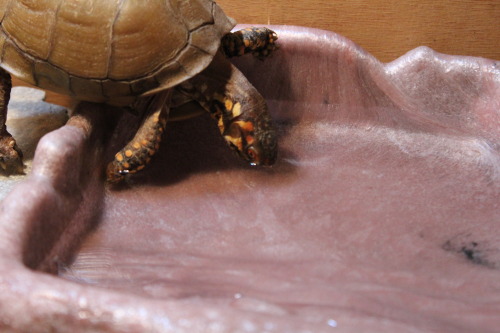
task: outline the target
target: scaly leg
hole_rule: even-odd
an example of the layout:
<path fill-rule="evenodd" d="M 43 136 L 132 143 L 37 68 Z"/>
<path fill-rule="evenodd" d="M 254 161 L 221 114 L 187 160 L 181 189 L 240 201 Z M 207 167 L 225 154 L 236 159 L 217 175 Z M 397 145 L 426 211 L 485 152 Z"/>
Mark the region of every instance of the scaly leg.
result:
<path fill-rule="evenodd" d="M 192 79 L 174 88 L 174 93 L 177 98 L 186 102 L 194 100 L 212 115 L 217 122 L 222 135 L 229 145 L 243 158 L 253 164 L 271 165 L 276 161 L 277 149 L 276 133 L 264 99 L 239 71 L 225 59 L 221 54 L 217 54 L 212 63 L 206 70 Z M 147 102 L 148 115 L 135 136 L 126 146 L 115 155 L 115 160 L 108 164 L 107 173 L 108 181 L 115 183 L 121 181 L 127 174 L 131 174 L 143 169 L 153 155 L 158 149 L 168 116 L 168 104 L 170 93 L 161 92 L 151 101 Z M 267 57 L 276 47 L 277 35 L 271 30 L 267 28 L 250 28 L 227 34 L 222 40 L 221 50 L 226 57 L 240 56 L 247 53 L 251 53 L 261 59 Z"/>
<path fill-rule="evenodd" d="M 7 114 L 8 105 L 10 97 L 10 93 L 12 86 L 10 74 L 1 68 L 0 69 L 0 168 L 4 170 L 6 174 L 11 174 L 15 173 L 22 174 L 24 170 L 22 159 L 22 152 L 17 146 L 15 140 L 7 130 L 5 125 Z"/>
<path fill-rule="evenodd" d="M 277 144 L 276 133 L 264 99 L 237 68 L 230 63 L 220 52 L 214 58 L 213 62 L 200 74 L 176 87 L 174 93 L 185 95 L 187 100 L 194 100 L 203 108 L 208 111 L 217 122 L 221 134 L 231 148 L 236 151 L 238 155 L 253 165 L 273 165 L 277 155 Z"/>
<path fill-rule="evenodd" d="M 114 160 L 108 164 L 107 171 L 107 180 L 112 183 L 118 183 L 128 174 L 132 174 L 143 169 L 150 161 L 151 157 L 156 153 L 159 148 L 161 139 L 167 123 L 169 110 L 169 103 L 171 92 L 168 90 L 149 97 L 144 97 L 138 100 L 134 106 L 137 111 L 141 114 L 146 114 L 146 117 L 132 140 L 128 143 L 116 154 Z"/>
<path fill-rule="evenodd" d="M 248 53 L 251 53 L 260 59 L 262 59 L 270 55 L 277 47 L 275 43 L 278 38 L 277 34 L 273 31 L 265 27 L 253 27 L 226 34 L 222 39 L 221 44 L 221 48 L 226 57 L 241 56 Z"/>

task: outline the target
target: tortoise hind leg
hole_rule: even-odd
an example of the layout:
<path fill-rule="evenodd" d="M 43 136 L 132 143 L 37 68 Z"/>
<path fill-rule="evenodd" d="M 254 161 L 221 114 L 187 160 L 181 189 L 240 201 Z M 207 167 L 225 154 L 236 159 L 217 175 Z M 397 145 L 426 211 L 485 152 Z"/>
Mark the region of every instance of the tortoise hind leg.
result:
<path fill-rule="evenodd" d="M 262 59 L 270 55 L 277 47 L 275 43 L 278 38 L 275 32 L 265 27 L 253 27 L 226 34 L 222 39 L 221 44 L 221 48 L 224 54 L 228 57 L 241 56 L 248 53 L 251 53 L 260 59 Z"/>
<path fill-rule="evenodd" d="M 16 142 L 9 132 L 7 131 L 5 123 L 6 121 L 8 105 L 10 97 L 10 93 L 12 86 L 10 74 L 1 68 L 0 69 L 0 168 L 4 170 L 8 174 L 15 174 L 13 173 L 21 174 L 24 172 L 24 168 L 22 160 L 22 152 L 17 146 Z"/>
<path fill-rule="evenodd" d="M 152 96 L 140 98 L 133 107 L 141 114 L 146 114 L 145 118 L 135 135 L 119 152 L 115 154 L 114 160 L 107 165 L 107 180 L 111 183 L 117 183 L 124 179 L 126 175 L 135 173 L 143 169 L 150 161 L 152 156 L 156 153 L 159 148 L 161 139 L 167 123 L 169 111 L 168 103 L 172 92 L 168 91 L 164 91 Z"/>
<path fill-rule="evenodd" d="M 213 62 L 201 73 L 176 87 L 174 93 L 185 95 L 187 100 L 194 100 L 204 109 L 208 111 L 217 123 L 221 134 L 231 148 L 237 152 L 239 156 L 253 165 L 272 165 L 276 161 L 277 151 L 277 142 L 276 133 L 264 99 L 239 70 L 228 61 L 220 52 L 214 58 Z"/>

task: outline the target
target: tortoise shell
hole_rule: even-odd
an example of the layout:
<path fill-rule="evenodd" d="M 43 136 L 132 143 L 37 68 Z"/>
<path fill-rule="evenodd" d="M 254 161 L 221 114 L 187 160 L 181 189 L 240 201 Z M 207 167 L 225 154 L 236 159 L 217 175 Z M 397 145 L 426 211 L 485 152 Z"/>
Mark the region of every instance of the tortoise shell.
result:
<path fill-rule="evenodd" d="M 151 0 L 147 1 L 127 0 L 0 0 L 0 66 L 22 80 L 42 88 L 72 96 L 76 99 L 118 105 L 128 105 L 139 95 L 172 87 L 199 73 L 211 62 L 220 45 L 221 38 L 232 29 L 235 23 L 231 18 L 227 17 L 216 3 L 210 0 Z"/>

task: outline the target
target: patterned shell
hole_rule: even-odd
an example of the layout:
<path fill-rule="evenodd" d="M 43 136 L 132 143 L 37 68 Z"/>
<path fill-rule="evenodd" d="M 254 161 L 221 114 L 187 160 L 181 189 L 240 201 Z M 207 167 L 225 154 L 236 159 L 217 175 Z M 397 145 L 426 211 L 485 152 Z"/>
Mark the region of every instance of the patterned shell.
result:
<path fill-rule="evenodd" d="M 217 4 L 210 0 L 0 0 L 0 66 L 22 80 L 42 88 L 73 96 L 77 99 L 119 105 L 130 104 L 138 95 L 171 87 L 199 73 L 211 62 L 220 45 L 220 40 L 234 25 L 234 21 L 226 16 Z"/>

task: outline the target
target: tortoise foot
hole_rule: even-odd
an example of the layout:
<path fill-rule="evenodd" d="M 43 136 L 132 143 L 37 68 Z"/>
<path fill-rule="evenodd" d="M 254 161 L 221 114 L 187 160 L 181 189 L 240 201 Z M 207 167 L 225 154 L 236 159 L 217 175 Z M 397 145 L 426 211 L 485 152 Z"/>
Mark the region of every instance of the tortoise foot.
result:
<path fill-rule="evenodd" d="M 24 173 L 24 166 L 22 160 L 22 152 L 17 146 L 17 145 L 13 137 L 9 135 L 5 135 L 0 137 L 0 167 L 5 173 L 9 175 L 14 174 L 20 174 Z"/>
<path fill-rule="evenodd" d="M 276 42 L 278 38 L 277 34 L 271 29 L 264 27 L 251 27 L 225 35 L 222 41 L 222 48 L 227 57 L 241 56 L 247 53 L 251 53 L 259 59 L 263 59 L 270 55 L 277 47 Z"/>
<path fill-rule="evenodd" d="M 168 104 L 170 100 L 170 91 L 164 91 L 153 96 L 141 99 L 135 104 L 136 110 L 139 114 L 145 114 L 145 118 L 132 140 L 125 145 L 119 152 L 115 154 L 114 160 L 109 163 L 106 170 L 107 180 L 110 183 L 119 183 L 128 175 L 134 174 L 144 169 L 146 165 L 150 162 L 153 155 L 158 151 L 164 130 L 167 122 L 169 109 Z"/>
<path fill-rule="evenodd" d="M 269 166 L 275 163 L 277 156 L 277 134 L 264 99 L 242 73 L 221 54 L 214 56 L 213 62 L 201 73 L 188 81 L 181 84 L 175 88 L 175 96 L 177 100 L 181 100 L 178 95 L 184 96 L 185 100 L 192 100 L 196 102 L 209 113 L 216 122 L 222 136 L 228 145 L 244 160 L 253 165 L 260 165 Z"/>

